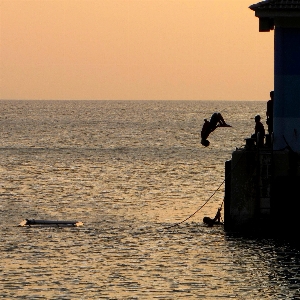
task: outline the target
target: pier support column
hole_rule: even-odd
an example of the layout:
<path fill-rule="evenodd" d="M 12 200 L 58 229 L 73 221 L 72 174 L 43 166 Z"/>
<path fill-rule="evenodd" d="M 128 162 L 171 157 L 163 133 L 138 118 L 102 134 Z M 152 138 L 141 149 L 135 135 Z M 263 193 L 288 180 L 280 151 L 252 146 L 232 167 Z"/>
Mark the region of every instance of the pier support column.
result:
<path fill-rule="evenodd" d="M 293 151 L 300 152 L 300 21 L 296 20 L 287 20 L 289 21 L 278 20 L 275 25 L 275 41 L 274 46 L 275 54 L 274 61 L 275 59 L 274 98 L 274 137 L 273 150 L 281 150 L 289 146 L 291 147 Z"/>

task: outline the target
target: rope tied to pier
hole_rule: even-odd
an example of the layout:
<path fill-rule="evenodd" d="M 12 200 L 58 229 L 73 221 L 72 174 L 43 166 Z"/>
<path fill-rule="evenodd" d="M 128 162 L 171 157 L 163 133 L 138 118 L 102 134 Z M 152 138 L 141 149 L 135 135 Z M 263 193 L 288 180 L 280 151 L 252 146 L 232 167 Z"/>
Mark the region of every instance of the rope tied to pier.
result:
<path fill-rule="evenodd" d="M 167 229 L 168 229 L 179 225 L 189 220 L 190 219 L 202 209 L 211 199 L 217 192 L 225 182 L 226 180 L 231 174 L 238 164 L 242 157 L 243 157 L 244 153 L 243 153 L 238 160 L 235 165 L 228 174 L 222 182 L 218 187 L 206 201 L 203 205 L 199 207 L 196 211 L 189 216 L 183 220 L 170 226 L 164 228 Z M 218 211 L 220 212 L 223 206 L 225 198 L 223 200 L 220 207 Z"/>
<path fill-rule="evenodd" d="M 225 182 L 226 178 L 225 178 L 215 191 L 213 193 L 203 205 L 199 207 L 196 211 L 185 219 L 180 222 L 174 224 L 170 226 L 165 228 L 166 229 L 168 229 L 179 225 L 185 222 L 191 218 L 203 208 L 217 192 Z M 224 202 L 224 198 L 221 205 L 221 209 L 222 207 Z"/>

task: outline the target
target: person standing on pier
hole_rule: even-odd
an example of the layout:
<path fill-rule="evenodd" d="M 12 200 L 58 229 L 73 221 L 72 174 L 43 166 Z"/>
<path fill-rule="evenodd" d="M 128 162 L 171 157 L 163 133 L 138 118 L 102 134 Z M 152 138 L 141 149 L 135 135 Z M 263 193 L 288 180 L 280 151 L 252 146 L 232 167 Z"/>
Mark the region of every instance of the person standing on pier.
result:
<path fill-rule="evenodd" d="M 256 122 L 255 129 L 255 134 L 256 142 L 258 147 L 263 147 L 264 145 L 265 130 L 263 124 L 262 124 L 260 115 L 256 115 L 255 118 L 255 124 Z"/>
<path fill-rule="evenodd" d="M 270 94 L 270 100 L 268 100 L 267 105 L 267 109 L 266 114 L 267 118 L 266 123 L 268 126 L 268 133 L 271 135 L 273 131 L 273 109 L 274 95 L 274 91 L 271 91 Z"/>

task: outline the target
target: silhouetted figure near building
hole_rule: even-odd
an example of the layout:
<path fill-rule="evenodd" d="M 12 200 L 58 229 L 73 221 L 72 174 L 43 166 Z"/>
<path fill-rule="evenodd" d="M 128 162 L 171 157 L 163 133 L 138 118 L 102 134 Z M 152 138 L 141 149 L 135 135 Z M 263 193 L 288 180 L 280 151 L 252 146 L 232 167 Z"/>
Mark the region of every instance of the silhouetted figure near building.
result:
<path fill-rule="evenodd" d="M 274 95 L 274 91 L 271 91 L 270 94 L 270 99 L 267 103 L 267 107 L 266 116 L 267 118 L 266 123 L 268 126 L 268 133 L 271 135 L 273 132 L 273 109 Z"/>
<path fill-rule="evenodd" d="M 221 208 L 219 208 L 214 219 L 212 219 L 209 217 L 205 217 L 203 218 L 203 222 L 209 226 L 210 227 L 211 227 L 215 224 L 222 224 L 221 219 Z"/>
<path fill-rule="evenodd" d="M 253 137 L 256 139 L 257 146 L 259 147 L 263 147 L 264 145 L 265 130 L 263 124 L 261 123 L 261 119 L 260 115 L 256 115 L 255 118 L 255 124 L 256 122 L 255 129 L 255 133 Z"/>
<path fill-rule="evenodd" d="M 231 127 L 231 126 L 227 124 L 221 114 L 216 112 L 211 117 L 210 121 L 209 121 L 206 119 L 204 119 L 204 123 L 201 132 L 201 144 L 206 147 L 209 146 L 210 142 L 207 139 L 211 132 L 212 132 L 218 127 Z"/>

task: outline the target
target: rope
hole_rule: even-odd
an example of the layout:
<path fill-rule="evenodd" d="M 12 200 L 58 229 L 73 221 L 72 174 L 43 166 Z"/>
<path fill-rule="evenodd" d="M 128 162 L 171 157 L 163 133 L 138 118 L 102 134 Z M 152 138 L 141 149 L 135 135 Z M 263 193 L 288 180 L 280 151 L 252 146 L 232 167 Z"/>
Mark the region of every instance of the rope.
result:
<path fill-rule="evenodd" d="M 226 179 L 226 177 L 223 181 L 210 197 L 209 197 L 207 201 L 192 214 L 188 217 L 182 221 L 178 223 L 176 223 L 168 227 L 165 228 L 168 229 L 179 225 L 185 222 L 191 218 L 203 208 L 210 200 L 221 187 L 224 183 Z M 224 203 L 224 200 L 223 201 Z"/>
<path fill-rule="evenodd" d="M 191 218 L 203 208 L 210 200 L 216 193 L 221 187 L 225 182 L 227 178 L 231 175 L 232 171 L 235 169 L 239 162 L 242 157 L 243 157 L 244 153 L 243 154 L 239 159 L 236 164 L 231 170 L 227 176 L 222 182 L 219 186 L 208 199 L 204 204 L 200 207 L 192 214 L 185 219 L 179 222 L 167 227 L 164 228 L 167 229 L 168 229 L 179 225 L 185 222 Z M 221 209 L 222 207 L 224 202 L 224 198 L 221 205 Z"/>

